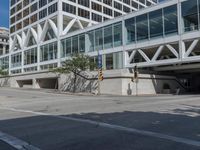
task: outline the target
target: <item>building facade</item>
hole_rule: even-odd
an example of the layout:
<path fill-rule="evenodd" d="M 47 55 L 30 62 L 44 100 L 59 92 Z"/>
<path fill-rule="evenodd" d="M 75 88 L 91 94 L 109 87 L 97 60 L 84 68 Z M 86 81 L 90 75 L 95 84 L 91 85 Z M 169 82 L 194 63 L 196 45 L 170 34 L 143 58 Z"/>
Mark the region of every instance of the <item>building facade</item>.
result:
<path fill-rule="evenodd" d="M 176 81 L 173 85 L 174 88 L 180 86 L 184 88 L 184 84 L 189 80 L 186 76 L 180 78 L 184 79 L 177 80 L 177 76 L 190 72 L 183 72 L 183 70 L 189 70 L 194 69 L 198 70 L 200 58 L 199 48 L 200 10 L 200 0 L 170 0 L 158 2 L 159 1 L 143 0 L 139 1 L 133 0 L 126 0 L 122 1 L 116 0 L 110 1 L 102 1 L 92 0 L 84 1 L 49 0 L 31 1 L 27 0 L 19 1 L 11 0 L 10 33 L 10 44 L 11 46 L 9 56 L 9 71 L 11 75 L 29 74 L 31 78 L 39 78 L 32 75 L 36 73 L 42 73 L 52 68 L 61 66 L 62 62 L 69 58 L 74 53 L 85 53 L 91 57 L 91 61 L 97 61 L 98 52 L 102 55 L 103 61 L 103 70 L 112 70 L 117 77 L 126 75 L 129 77 L 134 76 L 130 73 L 118 71 L 125 69 L 131 69 L 136 66 L 142 70 L 145 74 L 149 74 L 148 79 L 155 80 L 155 76 L 151 77 L 150 72 L 160 72 L 168 74 L 172 71 L 182 70 L 175 75 L 173 79 L 165 76 L 163 80 Z M 122 93 L 126 93 L 131 84 L 128 79 L 125 81 L 119 80 Z M 162 77 L 160 75 L 158 81 L 160 82 Z M 159 82 L 150 84 L 155 86 Z M 143 80 L 148 78 L 144 75 Z M 145 84 L 141 83 L 141 86 Z"/>
<path fill-rule="evenodd" d="M 60 48 L 61 46 L 61 37 L 65 36 L 74 31 L 88 27 L 92 26 L 100 22 L 114 18 L 155 4 L 155 0 L 142 0 L 138 1 L 134 0 L 123 0 L 125 1 L 117 0 L 66 0 L 11 0 L 10 7 L 10 74 L 16 74 L 35 71 L 45 70 L 49 68 L 60 66 L 62 56 L 67 54 L 61 54 L 62 52 Z M 80 38 L 85 38 L 80 36 L 79 41 L 85 42 Z"/>
<path fill-rule="evenodd" d="M 0 27 L 0 68 L 4 70 L 4 69 L 8 70 L 9 68 L 9 29 L 2 27 Z"/>

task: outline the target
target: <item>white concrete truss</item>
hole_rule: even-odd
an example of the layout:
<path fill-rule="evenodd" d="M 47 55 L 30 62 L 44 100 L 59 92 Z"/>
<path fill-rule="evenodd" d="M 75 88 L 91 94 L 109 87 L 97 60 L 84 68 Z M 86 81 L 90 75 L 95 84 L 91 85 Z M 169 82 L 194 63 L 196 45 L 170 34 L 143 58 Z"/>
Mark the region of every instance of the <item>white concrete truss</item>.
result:
<path fill-rule="evenodd" d="M 125 50 L 125 67 L 130 68 L 132 68 L 137 65 L 137 66 L 141 68 L 146 67 L 150 67 L 167 65 L 180 64 L 195 62 L 200 62 L 200 38 L 190 39 L 188 38 L 187 40 L 173 41 L 175 42 L 171 41 L 170 43 L 162 43 L 158 45 L 154 45 L 147 47 L 137 46 L 140 48 L 134 49 L 129 49 Z"/>
<path fill-rule="evenodd" d="M 126 57 L 126 59 L 125 66 L 129 68 L 132 67 L 134 67 L 136 65 L 139 67 L 143 67 L 147 66 L 158 65 L 169 62 L 170 59 L 179 59 L 178 49 L 174 48 L 171 44 L 162 44 L 154 47 L 147 47 L 130 50 L 125 51 Z"/>

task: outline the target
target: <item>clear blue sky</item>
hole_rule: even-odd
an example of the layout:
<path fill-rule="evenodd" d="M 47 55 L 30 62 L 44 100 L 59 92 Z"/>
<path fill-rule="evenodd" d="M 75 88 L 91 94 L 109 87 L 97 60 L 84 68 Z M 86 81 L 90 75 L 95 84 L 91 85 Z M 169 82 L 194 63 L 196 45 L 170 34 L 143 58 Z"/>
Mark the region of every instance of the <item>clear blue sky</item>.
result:
<path fill-rule="evenodd" d="M 9 0 L 0 0 L 0 26 L 3 27 L 7 27 L 8 29 L 9 25 Z"/>

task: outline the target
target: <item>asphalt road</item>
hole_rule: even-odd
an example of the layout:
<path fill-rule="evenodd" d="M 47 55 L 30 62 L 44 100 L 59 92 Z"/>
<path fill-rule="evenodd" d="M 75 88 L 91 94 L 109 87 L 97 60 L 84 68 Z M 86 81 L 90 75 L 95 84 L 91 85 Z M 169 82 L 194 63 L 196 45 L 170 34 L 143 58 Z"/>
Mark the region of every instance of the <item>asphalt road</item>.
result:
<path fill-rule="evenodd" d="M 200 150 L 200 95 L 192 95 L 174 96 L 172 95 L 131 97 L 129 96 L 78 96 L 61 94 L 48 90 L 40 90 L 16 89 L 0 88 L 0 150 L 13 150 L 17 149 L 44 150 Z"/>

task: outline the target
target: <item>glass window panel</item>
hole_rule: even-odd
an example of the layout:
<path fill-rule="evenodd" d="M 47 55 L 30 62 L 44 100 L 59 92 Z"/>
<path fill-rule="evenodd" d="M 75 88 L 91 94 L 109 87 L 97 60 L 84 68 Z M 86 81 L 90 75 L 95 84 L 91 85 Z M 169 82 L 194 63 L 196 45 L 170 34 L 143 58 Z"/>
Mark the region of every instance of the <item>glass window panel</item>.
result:
<path fill-rule="evenodd" d="M 114 32 L 114 47 L 121 46 L 122 44 L 122 25 L 120 22 L 119 24 L 115 24 L 113 28 Z"/>
<path fill-rule="evenodd" d="M 92 32 L 88 32 L 87 36 L 88 34 L 88 41 L 89 49 L 90 53 L 92 51 L 94 51 L 94 31 L 90 31 Z"/>
<path fill-rule="evenodd" d="M 95 30 L 95 50 L 102 50 L 103 48 L 103 38 L 102 29 L 97 29 L 99 30 Z"/>
<path fill-rule="evenodd" d="M 104 49 L 112 48 L 113 46 L 113 41 L 112 30 L 112 26 L 107 26 L 109 27 L 105 27 L 104 30 Z"/>
<path fill-rule="evenodd" d="M 148 39 L 148 31 L 149 33 L 148 29 L 148 25 L 147 14 L 143 14 L 145 15 L 137 16 L 136 19 L 137 35 L 137 41 L 142 40 Z"/>
<path fill-rule="evenodd" d="M 48 60 L 52 60 L 54 58 L 53 55 L 53 44 L 49 44 L 49 51 L 48 56 Z"/>
<path fill-rule="evenodd" d="M 109 70 L 113 69 L 113 54 L 106 54 L 106 69 Z"/>
<path fill-rule="evenodd" d="M 65 56 L 69 56 L 71 53 L 72 49 L 71 38 L 70 38 L 66 40 L 66 47 Z"/>
<path fill-rule="evenodd" d="M 81 52 L 85 52 L 85 34 L 81 34 L 83 35 L 79 35 L 79 51 Z"/>
<path fill-rule="evenodd" d="M 56 59 L 57 57 L 57 42 L 53 43 L 54 48 L 53 49 L 53 59 Z"/>
<path fill-rule="evenodd" d="M 72 38 L 72 53 L 78 53 L 79 49 L 78 51 L 78 36 L 76 36 Z"/>
<path fill-rule="evenodd" d="M 132 19 L 125 20 L 125 27 L 127 35 L 126 38 L 126 42 L 127 44 L 131 43 L 135 41 L 135 18 L 130 18 Z"/>
<path fill-rule="evenodd" d="M 198 27 L 198 19 L 197 0 L 187 0 L 189 1 L 185 1 L 181 3 L 182 12 L 182 16 L 184 27 L 184 31 L 189 31 L 196 30 Z"/>
<path fill-rule="evenodd" d="M 149 13 L 149 17 L 150 31 L 150 38 L 156 37 L 158 36 L 162 36 L 163 34 L 163 28 L 162 13 L 162 9 L 155 11 Z"/>
<path fill-rule="evenodd" d="M 43 61 L 49 60 L 48 59 L 48 45 L 45 45 L 43 51 L 44 49 L 44 55 L 43 53 L 44 56 Z"/>
<path fill-rule="evenodd" d="M 164 25 L 165 29 L 164 31 L 165 35 L 174 33 L 178 33 L 177 17 L 177 5 L 175 5 L 168 7 L 164 8 Z"/>

